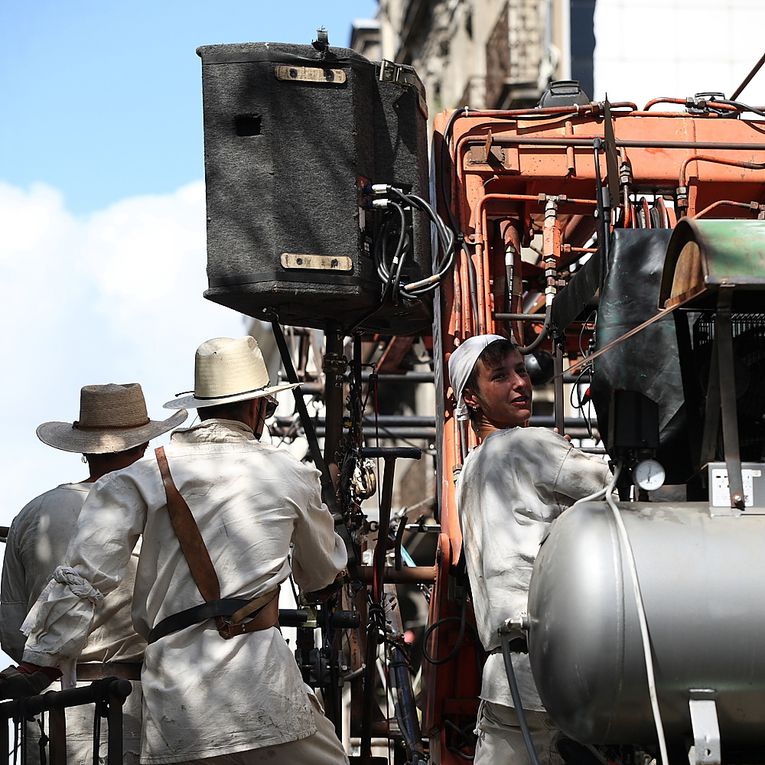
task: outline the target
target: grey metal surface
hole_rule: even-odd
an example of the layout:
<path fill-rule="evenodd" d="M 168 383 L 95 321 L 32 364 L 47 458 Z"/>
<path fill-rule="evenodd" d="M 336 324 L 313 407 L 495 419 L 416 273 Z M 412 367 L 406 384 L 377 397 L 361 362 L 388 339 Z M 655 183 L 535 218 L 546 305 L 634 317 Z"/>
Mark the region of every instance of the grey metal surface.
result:
<path fill-rule="evenodd" d="M 694 739 L 689 711 L 690 689 L 714 688 L 722 745 L 765 744 L 765 557 L 762 552 L 765 535 L 765 516 L 710 517 L 708 503 L 619 503 L 635 556 L 651 639 L 660 708 L 668 740 Z M 584 743 L 648 743 L 656 741 L 634 598 L 612 515 L 605 503 L 592 502 L 570 509 L 555 522 L 536 559 L 529 598 L 529 649 L 532 669 L 541 697 L 552 719 L 566 734 Z"/>

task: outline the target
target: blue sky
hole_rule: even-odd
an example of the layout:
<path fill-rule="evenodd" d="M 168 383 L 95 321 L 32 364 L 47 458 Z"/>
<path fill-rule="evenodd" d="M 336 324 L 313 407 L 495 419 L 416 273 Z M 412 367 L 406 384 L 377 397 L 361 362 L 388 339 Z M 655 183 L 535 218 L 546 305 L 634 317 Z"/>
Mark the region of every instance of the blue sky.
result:
<path fill-rule="evenodd" d="M 78 415 L 80 387 L 86 384 L 141 382 L 152 418 L 161 419 L 170 414 L 160 406 L 177 392 L 192 388 L 194 348 L 208 337 L 242 335 L 248 326 L 240 315 L 204 300 L 206 267 L 200 60 L 194 50 L 201 44 L 250 41 L 311 42 L 319 24 L 328 28 L 332 45 L 347 47 L 352 19 L 373 17 L 377 4 L 372 0 L 265 2 L 258 0 L 132 0 L 124 3 L 107 0 L 1 0 L 0 13 L 0 277 L 3 288 L 0 317 L 3 328 L 3 359 L 0 392 L 5 411 L 0 463 L 5 489 L 0 506 L 0 525 L 7 525 L 28 500 L 60 483 L 85 478 L 86 469 L 78 456 L 49 448 L 36 440 L 35 427 L 45 420 L 73 421 Z"/>
<path fill-rule="evenodd" d="M 0 179 L 20 186 L 42 180 L 63 192 L 68 209 L 76 214 L 89 213 L 122 198 L 148 192 L 166 193 L 203 176 L 200 62 L 194 50 L 201 44 L 250 41 L 311 42 L 320 24 L 330 32 L 330 44 L 348 46 L 351 19 L 373 17 L 377 5 L 373 0 L 348 0 L 279 2 L 226 0 L 215 2 L 195 0 L 131 0 L 127 2 L 84 0 L 5 0 L 0 5 L 0 88 L 4 118 L 0 122 Z"/>

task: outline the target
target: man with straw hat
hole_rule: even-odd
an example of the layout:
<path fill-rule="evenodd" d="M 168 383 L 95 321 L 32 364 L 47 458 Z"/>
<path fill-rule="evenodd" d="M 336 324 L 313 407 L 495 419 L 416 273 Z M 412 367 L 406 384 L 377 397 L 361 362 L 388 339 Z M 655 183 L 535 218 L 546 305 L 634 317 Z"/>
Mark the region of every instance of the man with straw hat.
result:
<path fill-rule="evenodd" d="M 149 441 L 183 422 L 187 413 L 181 411 L 162 422 L 149 420 L 140 384 L 84 386 L 81 391 L 79 419 L 74 422 L 46 422 L 38 427 L 37 434 L 41 441 L 57 449 L 83 454 L 89 469 L 89 476 L 84 481 L 63 484 L 35 498 L 24 507 L 10 527 L 4 558 L 0 599 L 0 632 L 3 650 L 17 661 L 21 661 L 25 639 L 21 627 L 28 612 L 65 557 L 69 541 L 74 531 L 83 503 L 94 483 L 105 474 L 128 466 L 143 456 Z M 139 678 L 145 642 L 132 628 L 130 607 L 137 555 L 131 557 L 124 582 L 107 597 L 99 610 L 90 635 L 77 660 L 76 675 L 82 682 L 116 674 L 136 682 Z M 74 763 L 92 760 L 93 733 L 92 709 L 73 709 L 68 711 L 68 759 Z M 137 763 L 140 749 L 140 686 L 136 686 L 125 708 L 125 762 Z M 33 726 L 27 740 L 27 762 L 37 762 L 39 755 Z M 47 678 L 43 676 L 38 679 L 44 688 Z"/>
<path fill-rule="evenodd" d="M 346 550 L 320 497 L 319 471 L 258 440 L 277 392 L 296 386 L 270 384 L 262 355 L 254 338 L 215 338 L 202 344 L 196 352 L 194 392 L 167 403 L 167 408 L 197 407 L 201 423 L 174 433 L 168 446 L 124 470 L 101 479 L 85 503 L 68 559 L 71 581 L 58 581 L 31 612 L 24 661 L 44 667 L 58 667 L 85 639 L 86 625 L 96 610 L 94 601 L 121 580 L 132 544 L 143 534 L 133 598 L 133 624 L 148 642 L 141 679 L 145 698 L 141 763 L 280 763 L 321 765 L 348 762 L 339 741 L 310 689 L 304 685 L 297 665 L 278 627 L 278 589 L 291 573 L 303 591 L 316 591 L 332 583 L 346 565 Z M 0 679 L 0 697 L 11 691 Z"/>

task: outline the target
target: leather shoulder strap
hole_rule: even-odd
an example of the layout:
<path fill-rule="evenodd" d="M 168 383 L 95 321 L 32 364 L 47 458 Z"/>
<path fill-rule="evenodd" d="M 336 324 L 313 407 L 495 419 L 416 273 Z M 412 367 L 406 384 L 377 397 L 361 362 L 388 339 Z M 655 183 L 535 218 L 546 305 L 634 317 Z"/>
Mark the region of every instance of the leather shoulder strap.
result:
<path fill-rule="evenodd" d="M 208 551 L 194 518 L 185 500 L 178 490 L 171 475 L 167 459 L 163 447 L 158 447 L 155 452 L 166 495 L 168 511 L 172 525 L 194 580 L 204 600 L 208 602 L 220 598 L 220 584 Z"/>

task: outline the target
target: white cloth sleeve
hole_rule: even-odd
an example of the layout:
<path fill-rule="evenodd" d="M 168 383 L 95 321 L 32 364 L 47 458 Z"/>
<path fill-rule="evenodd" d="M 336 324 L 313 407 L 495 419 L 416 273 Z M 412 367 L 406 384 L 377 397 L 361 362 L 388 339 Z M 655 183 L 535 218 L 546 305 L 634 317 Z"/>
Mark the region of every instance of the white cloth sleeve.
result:
<path fill-rule="evenodd" d="M 302 591 L 307 592 L 319 590 L 331 584 L 347 564 L 347 555 L 344 543 L 334 530 L 334 521 L 326 506 L 321 502 L 320 485 L 317 471 L 310 471 L 314 474 L 303 478 L 305 500 L 298 516 L 293 534 L 292 569 L 295 580 Z"/>
<path fill-rule="evenodd" d="M 68 660 L 74 661 L 82 651 L 92 627 L 95 610 L 105 595 L 115 589 L 126 572 L 131 552 L 137 541 L 145 522 L 146 507 L 135 485 L 119 473 L 112 473 L 97 482 L 82 508 L 75 533 L 67 551 L 65 566 L 59 567 L 31 610 L 24 626 L 29 635 L 23 655 L 23 660 L 43 666 L 59 666 Z"/>
<path fill-rule="evenodd" d="M 606 462 L 594 456 L 586 454 L 569 445 L 568 450 L 559 469 L 553 488 L 555 498 L 563 508 L 570 506 L 573 502 L 603 489 L 609 482 L 611 474 Z"/>
<path fill-rule="evenodd" d="M 8 535 L 3 563 L 2 580 L 0 595 L 0 632 L 2 649 L 17 663 L 22 660 L 25 638 L 20 630 L 27 612 L 27 589 L 23 562 L 18 545 L 18 530 L 14 521 L 11 525 Z"/>

